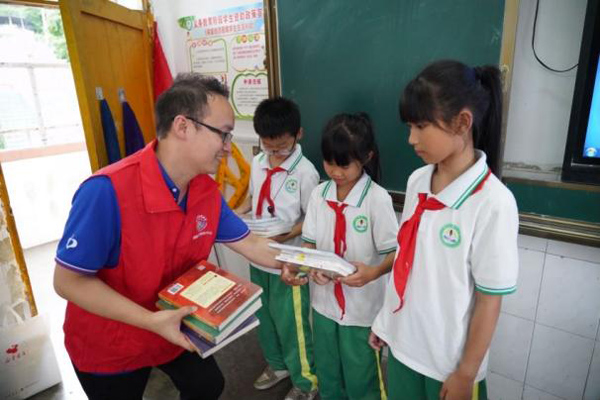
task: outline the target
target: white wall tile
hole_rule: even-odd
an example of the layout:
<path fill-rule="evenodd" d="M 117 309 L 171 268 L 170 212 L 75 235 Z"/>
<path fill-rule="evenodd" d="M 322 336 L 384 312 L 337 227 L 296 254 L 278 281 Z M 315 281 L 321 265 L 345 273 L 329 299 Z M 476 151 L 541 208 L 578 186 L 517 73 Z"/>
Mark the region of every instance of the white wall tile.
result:
<path fill-rule="evenodd" d="M 595 344 L 594 355 L 593 353 L 592 361 L 587 380 L 586 386 L 584 394 L 584 400 L 596 400 L 600 399 L 600 342 L 597 341 Z"/>
<path fill-rule="evenodd" d="M 546 255 L 541 291 L 536 321 L 543 324 L 590 338 L 595 340 L 597 333 L 600 314 L 600 265 L 582 261 L 550 255 Z"/>
<path fill-rule="evenodd" d="M 600 248 L 575 244 L 552 240 L 548 241 L 547 253 L 577 259 L 583 260 L 596 263 L 600 263 Z"/>
<path fill-rule="evenodd" d="M 522 397 L 523 400 L 563 400 L 563 399 L 529 386 L 525 386 Z"/>
<path fill-rule="evenodd" d="M 491 346 L 489 360 L 489 369 L 491 372 L 498 373 L 506 377 L 520 382 L 524 382 L 527 363 L 534 325 L 532 321 L 527 320 L 507 314 L 501 313 Z"/>
<path fill-rule="evenodd" d="M 500 375 L 490 372 L 486 378 L 488 397 L 489 400 L 520 400 L 523 392 L 523 383 L 515 381 Z"/>
<path fill-rule="evenodd" d="M 519 276 L 517 286 L 517 292 L 503 297 L 502 310 L 510 314 L 531 320 L 535 320 L 536 311 L 542 277 L 545 254 L 542 252 L 519 248 Z"/>
<path fill-rule="evenodd" d="M 547 247 L 548 240 L 543 238 L 519 234 L 518 237 L 518 247 L 521 248 L 545 252 Z"/>
<path fill-rule="evenodd" d="M 535 327 L 525 384 L 537 388 L 541 388 L 546 392 L 567 399 L 575 399 L 579 400 L 583 397 L 585 383 L 587 378 L 594 345 L 594 341 L 536 323 Z"/>

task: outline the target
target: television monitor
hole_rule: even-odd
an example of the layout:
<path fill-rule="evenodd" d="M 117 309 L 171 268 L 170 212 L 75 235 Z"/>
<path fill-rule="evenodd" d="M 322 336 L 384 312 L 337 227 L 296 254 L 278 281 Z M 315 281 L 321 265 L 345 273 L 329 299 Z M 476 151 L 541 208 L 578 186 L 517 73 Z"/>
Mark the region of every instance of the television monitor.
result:
<path fill-rule="evenodd" d="M 600 184 L 600 0 L 588 0 L 578 68 L 572 105 L 568 136 L 562 172 L 562 180 L 567 181 Z"/>

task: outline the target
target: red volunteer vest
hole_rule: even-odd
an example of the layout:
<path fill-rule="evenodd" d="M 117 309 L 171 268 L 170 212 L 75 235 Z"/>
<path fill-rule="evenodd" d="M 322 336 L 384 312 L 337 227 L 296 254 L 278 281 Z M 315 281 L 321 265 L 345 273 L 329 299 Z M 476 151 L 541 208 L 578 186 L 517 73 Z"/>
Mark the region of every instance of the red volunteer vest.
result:
<path fill-rule="evenodd" d="M 115 268 L 104 268 L 97 273 L 97 277 L 121 294 L 148 309 L 154 311 L 158 292 L 199 261 L 207 259 L 216 236 L 220 212 L 221 196 L 213 179 L 206 175 L 200 175 L 190 181 L 188 189 L 187 212 L 183 212 L 175 202 L 164 181 L 154 150 L 156 146 L 156 140 L 138 152 L 112 165 L 97 171 L 95 175 L 104 175 L 110 178 L 115 190 L 121 218 L 121 242 L 119 262 Z M 64 327 L 65 335 L 65 345 L 72 361 L 78 369 L 85 372 L 106 373 L 122 372 L 169 362 L 182 353 L 183 349 L 170 343 L 154 333 L 90 313 L 69 302 L 67 308 Z"/>

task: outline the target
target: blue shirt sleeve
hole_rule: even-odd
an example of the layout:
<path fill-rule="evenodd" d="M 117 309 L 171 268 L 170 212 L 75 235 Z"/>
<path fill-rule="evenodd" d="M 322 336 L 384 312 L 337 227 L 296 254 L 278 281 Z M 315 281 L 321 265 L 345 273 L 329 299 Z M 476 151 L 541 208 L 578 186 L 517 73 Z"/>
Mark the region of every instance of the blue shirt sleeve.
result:
<path fill-rule="evenodd" d="M 114 267 L 119 263 L 121 220 L 116 195 L 112 183 L 107 176 L 97 176 L 89 179 L 82 184 L 73 197 L 72 205 L 63 235 L 58 245 L 56 257 L 57 263 L 69 269 L 82 273 L 92 274 L 105 267 Z"/>
<path fill-rule="evenodd" d="M 226 201 L 222 198 L 220 215 L 216 238 L 216 242 L 225 243 L 229 243 L 238 241 L 249 235 L 250 231 L 246 224 L 231 210 Z"/>

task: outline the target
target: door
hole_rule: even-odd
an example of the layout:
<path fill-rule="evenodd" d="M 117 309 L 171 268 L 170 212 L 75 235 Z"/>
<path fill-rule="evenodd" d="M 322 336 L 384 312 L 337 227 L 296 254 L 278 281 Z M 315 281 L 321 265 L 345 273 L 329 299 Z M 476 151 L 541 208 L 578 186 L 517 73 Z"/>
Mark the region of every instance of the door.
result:
<path fill-rule="evenodd" d="M 153 108 L 151 47 L 150 34 L 151 20 L 148 12 L 131 10 L 106 0 L 59 0 L 60 8 L 78 97 L 82 120 L 92 172 L 108 164 L 104 142 L 98 96 L 98 88 L 109 104 L 117 130 L 121 152 L 124 156 L 124 140 L 122 126 L 122 112 L 118 91 L 123 88 L 125 97 L 134 111 L 147 143 L 155 137 Z"/>

